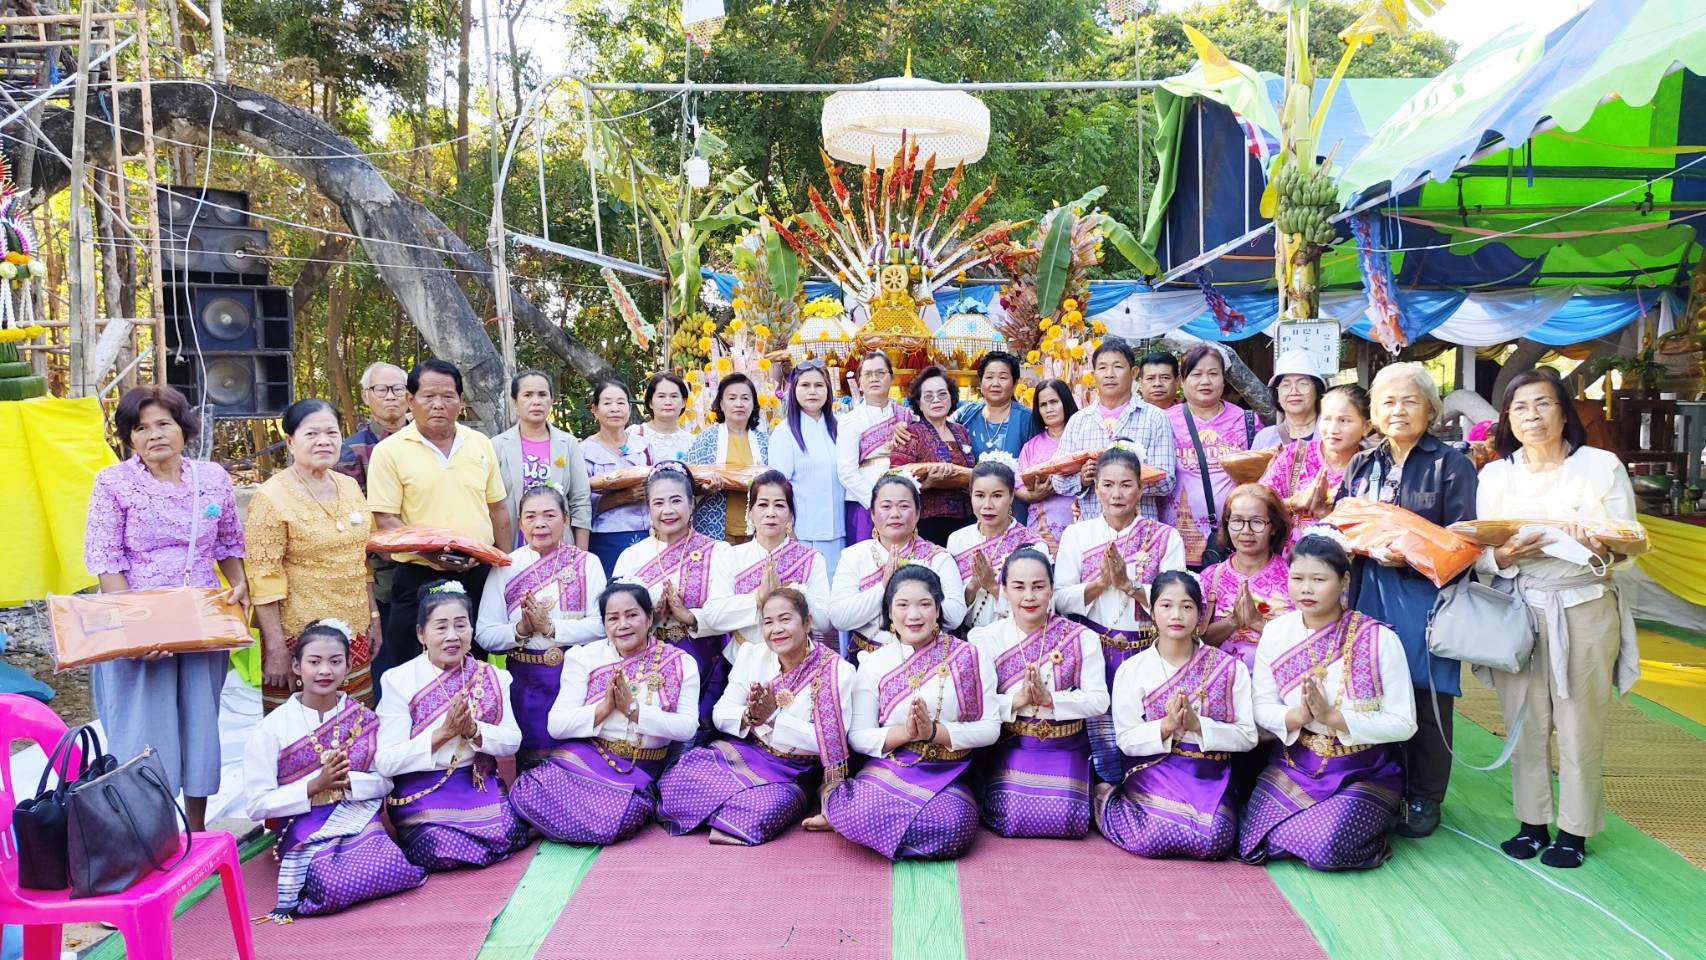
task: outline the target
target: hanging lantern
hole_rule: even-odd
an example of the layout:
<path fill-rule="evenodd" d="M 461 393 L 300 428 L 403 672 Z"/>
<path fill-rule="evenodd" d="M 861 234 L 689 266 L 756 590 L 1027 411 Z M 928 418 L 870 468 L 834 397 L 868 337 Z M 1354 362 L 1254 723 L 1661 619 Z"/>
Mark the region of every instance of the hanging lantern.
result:
<path fill-rule="evenodd" d="M 949 169 L 960 163 L 972 163 L 982 158 L 987 150 L 990 124 L 988 107 L 968 93 L 952 90 L 888 90 L 884 87 L 940 86 L 912 76 L 910 52 L 904 76 L 879 79 L 869 85 L 878 89 L 838 92 L 825 100 L 821 120 L 825 150 L 834 159 L 863 165 L 870 163 L 874 152 L 877 167 L 885 170 L 901 146 L 903 134 L 908 141 L 916 140 L 919 156 L 935 155 L 937 169 Z"/>
<path fill-rule="evenodd" d="M 720 32 L 725 22 L 725 6 L 723 0 L 683 0 L 681 15 L 683 29 L 704 53 L 709 53 L 711 38 Z"/>
<path fill-rule="evenodd" d="M 688 185 L 694 189 L 704 189 L 710 186 L 710 167 L 708 161 L 703 157 L 696 154 L 686 162 L 685 169 Z"/>

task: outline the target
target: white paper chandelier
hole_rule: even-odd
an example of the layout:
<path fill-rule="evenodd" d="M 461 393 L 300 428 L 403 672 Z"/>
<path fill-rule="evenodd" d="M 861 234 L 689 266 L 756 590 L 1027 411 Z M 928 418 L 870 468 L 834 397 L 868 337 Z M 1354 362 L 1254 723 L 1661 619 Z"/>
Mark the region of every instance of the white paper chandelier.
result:
<path fill-rule="evenodd" d="M 911 75 L 909 54 L 906 75 L 873 81 L 874 90 L 846 91 L 833 94 L 824 103 L 821 120 L 825 151 L 835 160 L 868 166 L 874 151 L 877 168 L 887 169 L 901 144 L 903 132 L 908 139 L 917 139 L 920 158 L 935 154 L 937 169 L 948 169 L 961 162 L 973 163 L 985 156 L 989 135 L 989 110 L 979 99 L 959 90 L 888 90 L 884 87 L 941 86 Z"/>

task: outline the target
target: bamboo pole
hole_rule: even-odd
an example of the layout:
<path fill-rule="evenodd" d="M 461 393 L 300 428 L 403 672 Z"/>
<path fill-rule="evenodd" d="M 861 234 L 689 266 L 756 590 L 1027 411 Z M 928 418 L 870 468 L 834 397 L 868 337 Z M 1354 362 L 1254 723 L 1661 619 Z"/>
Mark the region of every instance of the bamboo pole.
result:
<path fill-rule="evenodd" d="M 145 201 L 150 267 L 150 298 L 149 313 L 152 319 L 155 383 L 167 383 L 166 366 L 168 359 L 165 343 L 164 292 L 158 202 L 158 187 L 152 95 L 151 56 L 149 40 L 149 0 L 137 0 L 135 14 L 139 55 L 139 81 L 142 119 L 143 153 L 148 194 Z"/>
<path fill-rule="evenodd" d="M 71 149 L 69 190 L 71 322 L 70 353 L 71 394 L 76 397 L 91 396 L 97 388 L 92 367 L 96 335 L 93 266 L 94 248 L 90 232 L 92 224 L 84 207 L 86 134 L 88 83 L 93 6 L 91 0 L 84 0 L 79 25 L 78 69 L 73 90 L 73 132 Z"/>

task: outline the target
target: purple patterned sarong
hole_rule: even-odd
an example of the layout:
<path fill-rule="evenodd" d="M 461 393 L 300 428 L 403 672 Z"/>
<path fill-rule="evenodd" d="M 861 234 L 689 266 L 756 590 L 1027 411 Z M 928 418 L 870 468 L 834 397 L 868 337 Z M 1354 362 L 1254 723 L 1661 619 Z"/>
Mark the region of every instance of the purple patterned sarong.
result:
<path fill-rule="evenodd" d="M 1078 839 L 1087 835 L 1090 824 L 1090 798 L 1091 770 L 1089 740 L 1083 729 L 1070 735 L 1045 739 L 1023 734 L 1005 739 L 984 751 L 979 767 L 985 778 L 982 799 L 982 822 L 1004 837 Z"/>
<path fill-rule="evenodd" d="M 1089 629 L 1099 637 L 1102 647 L 1107 689 L 1112 690 L 1118 666 L 1154 643 L 1155 629 L 1141 612 L 1145 625 L 1143 630 L 1129 630 L 1108 628 L 1087 617 L 1072 615 L 1069 619 Z M 1129 759 L 1119 750 L 1111 712 L 1086 720 L 1095 772 L 1103 782 L 1121 784 Z"/>
<path fill-rule="evenodd" d="M 310 856 L 292 913 L 303 916 L 333 914 L 359 903 L 414 889 L 426 881 L 427 871 L 409 861 L 385 829 L 379 810 L 375 810 L 365 826 L 352 835 L 326 840 Z M 312 808 L 308 813 L 292 818 L 278 831 L 276 853 L 282 861 L 302 843 L 310 841 L 336 810 L 340 803 L 325 803 Z"/>
<path fill-rule="evenodd" d="M 1097 826 L 1110 841 L 1131 853 L 1151 858 L 1225 859 L 1232 851 L 1237 835 L 1237 814 L 1230 800 L 1230 760 L 1223 755 L 1201 756 L 1172 753 L 1143 759 L 1132 766 L 1123 784 L 1101 799 L 1097 813 Z"/>
<path fill-rule="evenodd" d="M 609 752 L 593 740 L 581 739 L 564 742 L 550 752 L 548 759 L 518 777 L 510 799 L 519 817 L 553 841 L 569 843 L 606 845 L 633 837 L 651 817 L 655 809 L 654 784 L 663 766 L 664 760 L 630 760 Z"/>
<path fill-rule="evenodd" d="M 969 849 L 977 833 L 979 817 L 975 800 L 963 781 L 970 760 L 923 761 L 909 745 L 889 757 L 872 758 L 855 777 L 843 780 L 824 797 L 824 813 L 835 830 L 847 839 L 868 847 L 890 858 L 954 859 Z"/>
<path fill-rule="evenodd" d="M 527 825 L 517 818 L 490 756 L 477 754 L 474 765 L 459 767 L 436 788 L 406 804 L 389 808 L 399 844 L 409 861 L 431 871 L 487 866 L 504 860 L 527 844 L 530 835 Z M 403 773 L 394 779 L 393 798 L 404 798 L 429 788 L 445 776 L 442 770 Z M 484 767 L 482 786 L 475 787 L 474 766 Z"/>
<path fill-rule="evenodd" d="M 845 501 L 844 526 L 847 546 L 872 539 L 874 531 L 874 523 L 868 509 L 855 501 Z"/>
<path fill-rule="evenodd" d="M 770 841 L 804 817 L 808 803 L 808 787 L 814 787 L 821 769 L 817 756 L 780 757 L 750 740 L 723 737 L 684 754 L 659 782 L 658 820 L 673 836 L 681 836 L 705 824 L 752 846 Z"/>
<path fill-rule="evenodd" d="M 521 733 L 521 745 L 517 757 L 518 770 L 526 770 L 540 762 L 559 743 L 548 731 L 548 715 L 559 694 L 562 668 L 558 665 L 524 663 L 510 657 L 505 667 L 511 675 L 510 700 L 512 712 Z"/>
<path fill-rule="evenodd" d="M 1255 864 L 1292 855 L 1316 870 L 1368 869 L 1380 865 L 1389 854 L 1386 835 L 1398 813 L 1404 778 L 1390 745 L 1372 746 L 1345 756 L 1323 757 L 1302 744 L 1276 743 L 1272 759 L 1259 777 L 1239 827 L 1239 858 Z"/>

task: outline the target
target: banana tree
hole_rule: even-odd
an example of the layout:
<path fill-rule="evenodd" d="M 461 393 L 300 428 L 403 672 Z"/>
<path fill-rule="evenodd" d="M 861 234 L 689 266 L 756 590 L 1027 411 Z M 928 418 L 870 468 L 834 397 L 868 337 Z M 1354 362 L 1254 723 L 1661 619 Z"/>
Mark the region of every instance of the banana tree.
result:
<path fill-rule="evenodd" d="M 594 140 L 589 159 L 612 194 L 638 208 L 650 226 L 667 266 L 669 281 L 664 298 L 664 329 L 660 338 L 667 354 L 673 328 L 694 311 L 702 283 L 701 269 L 706 246 L 717 235 L 732 228 L 749 229 L 757 224 L 759 183 L 743 168 L 737 168 L 704 190 L 690 189 L 683 174 L 659 172 L 646 162 L 621 133 L 604 124 Z M 727 144 L 707 131 L 698 134 L 697 152 L 710 161 L 723 152 Z"/>

